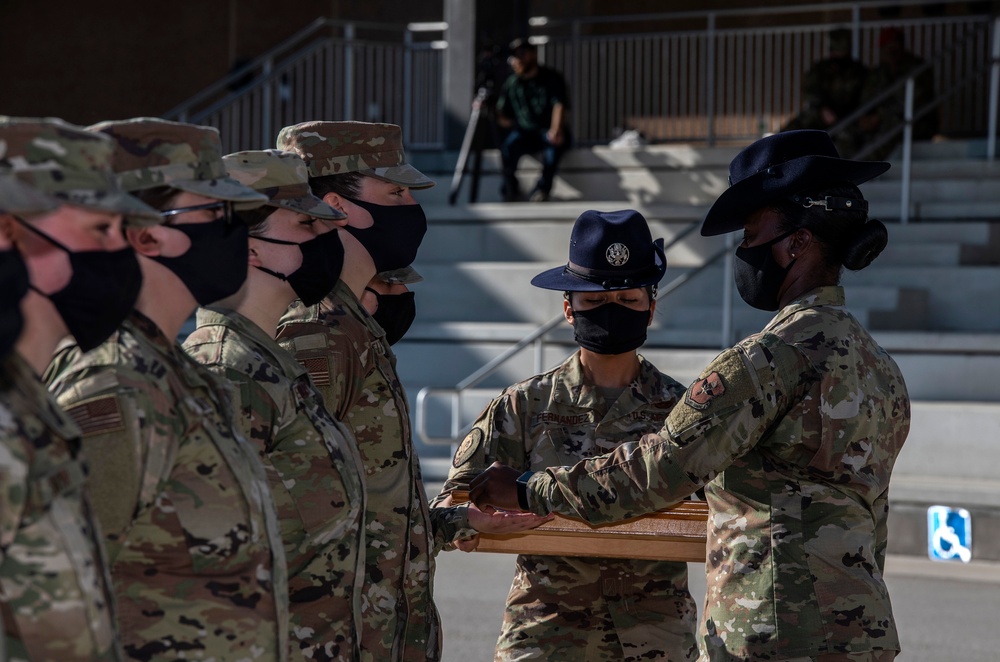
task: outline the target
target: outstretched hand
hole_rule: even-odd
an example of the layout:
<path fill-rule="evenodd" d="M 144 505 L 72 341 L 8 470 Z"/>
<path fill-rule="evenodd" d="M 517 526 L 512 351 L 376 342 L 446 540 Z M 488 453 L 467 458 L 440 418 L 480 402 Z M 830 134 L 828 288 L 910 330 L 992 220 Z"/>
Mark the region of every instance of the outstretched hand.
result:
<path fill-rule="evenodd" d="M 518 502 L 516 480 L 519 476 L 520 472 L 495 461 L 494 463 L 470 482 L 470 500 L 478 507 L 483 510 L 488 506 L 507 511 L 520 511 L 521 509 Z"/>
<path fill-rule="evenodd" d="M 537 515 L 533 513 L 511 512 L 504 510 L 499 510 L 491 506 L 485 506 L 481 509 L 473 503 L 469 503 L 468 512 L 469 523 L 471 527 L 482 533 L 495 534 L 503 534 L 516 533 L 532 529 L 552 519 L 553 515 Z"/>

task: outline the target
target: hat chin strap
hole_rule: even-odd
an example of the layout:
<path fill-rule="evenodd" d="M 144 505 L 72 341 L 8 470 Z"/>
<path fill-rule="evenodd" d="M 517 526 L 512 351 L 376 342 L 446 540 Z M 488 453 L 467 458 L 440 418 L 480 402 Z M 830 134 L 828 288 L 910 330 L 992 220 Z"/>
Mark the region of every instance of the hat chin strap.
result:
<path fill-rule="evenodd" d="M 860 211 L 868 212 L 868 201 L 863 199 L 850 198 L 833 196 L 826 196 L 820 199 L 815 199 L 796 195 L 791 197 L 792 201 L 806 208 L 810 208 L 816 206 L 823 207 L 826 211 L 843 210 Z"/>

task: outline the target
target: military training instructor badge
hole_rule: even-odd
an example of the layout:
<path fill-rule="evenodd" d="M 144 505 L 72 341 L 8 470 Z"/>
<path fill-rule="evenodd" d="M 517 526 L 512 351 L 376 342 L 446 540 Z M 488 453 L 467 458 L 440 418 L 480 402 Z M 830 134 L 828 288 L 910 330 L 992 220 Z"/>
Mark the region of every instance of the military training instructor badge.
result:
<path fill-rule="evenodd" d="M 685 396 L 685 403 L 691 407 L 700 410 L 704 410 L 709 407 L 713 399 L 724 394 L 726 389 L 721 375 L 718 372 L 714 371 L 707 376 L 695 382 L 688 391 Z"/>
<path fill-rule="evenodd" d="M 485 436 L 482 430 L 478 428 L 474 428 L 466 437 L 457 451 L 453 459 L 453 467 L 457 469 L 469 461 L 480 447 Z"/>

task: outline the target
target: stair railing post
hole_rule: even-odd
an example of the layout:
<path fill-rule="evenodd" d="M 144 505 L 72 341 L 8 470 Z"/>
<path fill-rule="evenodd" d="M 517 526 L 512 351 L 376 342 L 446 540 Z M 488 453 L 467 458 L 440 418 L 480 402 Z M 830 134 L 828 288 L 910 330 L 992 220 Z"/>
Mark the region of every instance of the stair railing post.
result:
<path fill-rule="evenodd" d="M 912 150 L 913 108 L 915 81 L 911 75 L 906 81 L 905 92 L 902 164 L 902 176 L 900 206 L 900 224 L 908 223 L 910 212 L 911 183 Z"/>
<path fill-rule="evenodd" d="M 707 131 L 706 141 L 708 146 L 714 146 L 715 142 L 715 54 L 715 45 L 716 35 L 715 30 L 716 16 L 713 12 L 707 15 L 706 48 L 706 74 L 705 78 L 706 94 L 706 109 Z"/>
<path fill-rule="evenodd" d="M 263 64 L 262 69 L 262 76 L 267 80 L 261 87 L 261 140 L 260 144 L 266 146 L 272 144 L 273 138 L 277 132 L 272 130 L 273 116 L 273 108 L 272 106 L 274 86 L 274 81 L 269 78 L 273 71 L 274 62 L 272 57 L 268 57 Z"/>
<path fill-rule="evenodd" d="M 573 20 L 571 24 L 572 55 L 571 76 L 572 86 L 570 89 L 581 90 L 581 82 L 584 75 L 581 61 L 582 55 L 581 36 L 582 28 L 580 20 Z M 580 108 L 580 104 L 574 103 L 571 106 L 572 119 L 570 124 L 577 136 L 582 136 L 584 133 L 581 123 Z"/>
<path fill-rule="evenodd" d="M 724 266 L 723 272 L 722 297 L 722 314 L 721 345 L 722 349 L 730 347 L 733 341 L 733 291 L 734 283 L 733 262 L 732 258 L 725 258 L 723 262 Z M 734 246 L 737 233 L 726 233 L 726 244 L 727 252 L 731 253 Z"/>
<path fill-rule="evenodd" d="M 403 136 L 410 140 L 414 139 L 412 129 L 413 125 L 411 116 L 413 105 L 413 86 L 412 81 L 413 75 L 412 71 L 413 67 L 412 61 L 413 55 L 413 33 L 408 25 L 404 32 L 403 95 L 403 106 L 402 129 Z"/>
<path fill-rule="evenodd" d="M 544 341 L 542 337 L 539 337 L 534 343 L 534 374 L 541 374 L 544 369 Z"/>
<path fill-rule="evenodd" d="M 355 27 L 353 23 L 348 23 L 344 25 L 345 46 L 344 55 L 344 74 L 343 107 L 342 120 L 353 120 L 354 92 L 354 49 Z"/>
<path fill-rule="evenodd" d="M 1000 103 L 1000 17 L 996 17 L 992 26 L 992 43 L 990 77 L 987 152 L 987 158 L 990 163 L 994 162 L 996 155 L 996 150 L 998 115 Z"/>

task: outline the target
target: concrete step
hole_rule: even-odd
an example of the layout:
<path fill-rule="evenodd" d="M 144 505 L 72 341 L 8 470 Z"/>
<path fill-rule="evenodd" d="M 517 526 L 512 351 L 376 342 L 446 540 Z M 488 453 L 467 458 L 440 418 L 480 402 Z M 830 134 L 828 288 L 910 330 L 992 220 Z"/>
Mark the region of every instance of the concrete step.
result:
<path fill-rule="evenodd" d="M 425 322 L 457 321 L 496 322 L 530 322 L 541 325 L 562 312 L 562 298 L 555 293 L 530 286 L 530 278 L 553 265 L 528 262 L 469 262 L 453 264 L 425 264 L 419 261 L 416 266 L 425 279 L 415 290 L 419 299 L 420 321 Z M 846 292 L 849 305 L 867 325 L 868 321 L 876 328 L 901 329 L 924 329 L 928 323 L 927 295 L 918 288 L 905 288 L 884 283 L 877 286 L 858 284 Z M 721 285 L 724 274 L 721 266 L 709 268 L 659 303 L 657 319 L 663 326 L 686 329 L 711 327 L 718 328 L 721 324 Z M 761 328 L 757 322 L 762 317 L 741 303 L 734 307 L 734 317 L 742 328 Z M 691 270 L 683 268 L 668 269 L 667 282 Z M 868 315 L 873 309 L 884 313 L 874 317 Z M 741 324 L 744 319 L 753 319 L 749 327 Z"/>

